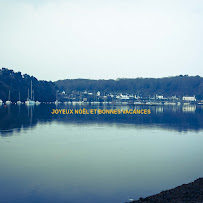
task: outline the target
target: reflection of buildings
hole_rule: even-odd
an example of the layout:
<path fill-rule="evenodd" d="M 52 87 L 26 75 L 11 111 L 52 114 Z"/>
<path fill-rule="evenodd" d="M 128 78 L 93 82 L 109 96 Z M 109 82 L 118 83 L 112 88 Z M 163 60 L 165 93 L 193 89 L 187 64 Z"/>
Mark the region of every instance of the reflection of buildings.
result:
<path fill-rule="evenodd" d="M 42 105 L 37 106 L 16 105 L 2 106 L 0 109 L 0 136 L 5 136 L 11 134 L 22 129 L 27 129 L 30 127 L 34 127 L 38 123 L 62 122 L 67 123 L 85 124 L 83 125 L 92 124 L 104 123 L 113 124 L 130 124 L 136 127 L 141 126 L 145 126 L 146 128 L 150 126 L 160 126 L 164 128 L 169 128 L 180 131 L 184 130 L 203 130 L 203 109 L 199 106 L 192 105 L 184 106 L 148 106 L 147 108 L 142 106 L 135 106 L 137 107 L 123 105 L 119 106 L 112 105 L 107 107 L 99 106 L 95 107 L 89 106 L 84 107 L 89 110 L 92 109 L 118 109 L 122 110 L 135 109 L 151 109 L 151 115 L 137 114 L 111 114 L 107 115 L 107 114 L 80 115 L 76 114 L 70 115 L 61 115 L 63 114 L 52 115 L 51 113 L 55 106 L 54 104 L 48 105 Z M 83 109 L 83 106 L 65 105 L 61 104 L 60 108 L 69 109 Z"/>
<path fill-rule="evenodd" d="M 163 113 L 164 109 L 164 107 L 162 106 L 156 106 L 156 113 Z"/>
<path fill-rule="evenodd" d="M 185 105 L 182 107 L 182 111 L 185 112 L 194 112 L 195 114 L 196 106 L 197 105 Z"/>

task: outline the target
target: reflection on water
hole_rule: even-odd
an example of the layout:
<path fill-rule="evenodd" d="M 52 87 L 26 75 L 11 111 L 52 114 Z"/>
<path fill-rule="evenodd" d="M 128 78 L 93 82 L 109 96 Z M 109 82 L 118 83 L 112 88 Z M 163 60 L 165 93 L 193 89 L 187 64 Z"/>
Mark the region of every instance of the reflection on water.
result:
<path fill-rule="evenodd" d="M 189 105 L 187 106 L 183 106 L 182 109 L 183 107 L 183 112 L 191 112 L 195 113 L 196 109 L 196 105 Z"/>
<path fill-rule="evenodd" d="M 55 105 L 25 106 L 26 105 L 12 105 L 10 106 L 0 108 L 0 127 L 1 135 L 9 135 L 13 131 L 18 131 L 23 128 L 23 129 L 31 127 L 34 127 L 37 123 L 56 122 L 70 123 L 85 124 L 85 125 L 93 123 L 104 123 L 108 124 L 112 123 L 120 125 L 121 124 L 130 124 L 136 127 L 141 125 L 144 126 L 158 126 L 164 128 L 168 128 L 179 131 L 195 130 L 196 131 L 203 129 L 203 110 L 201 106 L 197 107 L 195 105 L 183 106 L 151 106 L 146 109 L 150 109 L 152 113 L 149 115 L 125 115 L 123 114 L 117 115 L 59 115 L 51 115 L 52 109 L 56 109 Z M 132 109 L 141 109 L 144 107 L 120 106 L 85 106 L 86 109 L 94 108 L 95 109 L 119 109 L 123 110 Z M 84 107 L 74 105 L 74 106 L 61 105 L 56 107 L 59 108 L 64 108 L 71 109 L 84 108 Z"/>
<path fill-rule="evenodd" d="M 0 106 L 0 202 L 19 203 L 45 203 L 65 202 L 76 203 L 124 203 L 129 199 L 143 197 L 189 182 L 203 175 L 203 155 L 202 151 L 203 135 L 203 108 L 197 107 L 165 106 L 150 106 L 152 113 L 147 115 L 52 115 L 51 110 L 57 107 L 53 105 L 43 105 L 31 107 L 12 105 L 7 107 Z M 110 109 L 131 109 L 134 107 L 122 106 L 104 106 Z M 80 108 L 77 106 L 60 106 L 56 108 Z M 102 106 L 85 106 L 85 108 L 102 108 Z"/>

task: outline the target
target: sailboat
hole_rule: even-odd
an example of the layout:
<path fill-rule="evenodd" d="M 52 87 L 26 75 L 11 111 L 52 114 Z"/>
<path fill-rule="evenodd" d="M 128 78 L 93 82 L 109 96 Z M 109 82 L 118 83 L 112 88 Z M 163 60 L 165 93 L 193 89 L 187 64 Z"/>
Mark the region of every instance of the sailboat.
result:
<path fill-rule="evenodd" d="M 37 105 L 41 104 L 41 102 L 37 101 L 34 103 Z"/>
<path fill-rule="evenodd" d="M 36 105 L 40 105 L 41 103 L 41 102 L 37 100 L 35 103 Z M 34 101 L 34 96 L 33 99 Z"/>
<path fill-rule="evenodd" d="M 20 100 L 20 91 L 19 93 L 19 100 L 17 102 L 18 105 L 21 105 L 22 102 Z"/>
<path fill-rule="evenodd" d="M 58 97 L 58 90 L 56 93 L 56 101 L 54 102 L 56 106 L 57 105 L 59 104 Z"/>
<path fill-rule="evenodd" d="M 10 91 L 9 89 L 9 94 L 7 102 L 6 100 L 6 105 L 10 105 L 11 104 L 10 97 Z"/>
<path fill-rule="evenodd" d="M 3 105 L 3 102 L 0 98 L 0 105 Z"/>
<path fill-rule="evenodd" d="M 31 97 L 29 100 L 29 88 L 28 91 L 28 97 L 26 102 L 25 100 L 25 104 L 28 105 L 34 105 L 35 103 L 35 102 L 32 97 L 32 79 L 31 82 Z"/>

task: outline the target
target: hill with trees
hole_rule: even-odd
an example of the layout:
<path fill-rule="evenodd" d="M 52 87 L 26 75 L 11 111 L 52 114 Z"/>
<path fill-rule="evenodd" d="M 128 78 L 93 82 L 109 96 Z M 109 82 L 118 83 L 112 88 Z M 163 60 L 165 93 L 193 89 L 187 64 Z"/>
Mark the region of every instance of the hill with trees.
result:
<path fill-rule="evenodd" d="M 60 80 L 55 82 L 47 81 L 42 81 L 38 80 L 34 77 L 27 74 L 21 74 L 21 72 L 15 72 L 6 68 L 2 68 L 0 71 L 0 98 L 5 102 L 8 98 L 9 91 L 10 89 L 11 100 L 15 102 L 19 99 L 19 91 L 21 96 L 21 101 L 27 100 L 28 94 L 28 88 L 30 92 L 31 80 L 33 87 L 33 91 L 35 99 L 43 102 L 56 100 L 56 92 L 58 89 L 61 91 L 65 90 L 67 94 L 72 93 L 72 91 L 84 92 L 82 91 L 95 92 L 99 91 L 103 94 L 106 93 L 121 93 L 136 94 L 145 97 L 152 96 L 155 94 L 163 95 L 166 97 L 175 96 L 179 97 L 186 96 L 191 96 L 195 95 L 197 99 L 203 100 L 203 78 L 199 76 L 195 76 L 181 75 L 173 77 L 157 78 L 140 78 L 130 79 L 122 78 L 115 80 L 106 80 L 76 79 L 72 79 Z"/>
<path fill-rule="evenodd" d="M 73 91 L 89 91 L 93 92 L 95 91 L 99 91 L 107 93 L 132 93 L 137 94 L 148 97 L 150 95 L 158 94 L 166 96 L 166 97 L 171 96 L 175 96 L 179 97 L 186 96 L 193 96 L 195 95 L 197 99 L 203 99 L 203 78 L 199 76 L 180 75 L 175 77 L 155 78 L 143 78 L 127 79 L 123 78 L 115 80 L 101 80 L 79 79 L 69 79 L 56 81 L 55 83 L 60 90 L 65 90 L 67 94 Z"/>
<path fill-rule="evenodd" d="M 4 101 L 8 100 L 9 91 L 10 89 L 10 100 L 16 102 L 19 98 L 19 91 L 20 93 L 21 102 L 27 100 L 28 96 L 28 88 L 30 93 L 31 85 L 31 80 L 32 82 L 32 87 L 35 100 L 42 101 L 42 102 L 49 101 L 55 101 L 56 97 L 56 86 L 53 82 L 41 81 L 37 80 L 35 77 L 24 74 L 22 76 L 21 72 L 15 72 L 11 70 L 5 68 L 1 68 L 3 69 L 0 69 L 0 98 Z"/>

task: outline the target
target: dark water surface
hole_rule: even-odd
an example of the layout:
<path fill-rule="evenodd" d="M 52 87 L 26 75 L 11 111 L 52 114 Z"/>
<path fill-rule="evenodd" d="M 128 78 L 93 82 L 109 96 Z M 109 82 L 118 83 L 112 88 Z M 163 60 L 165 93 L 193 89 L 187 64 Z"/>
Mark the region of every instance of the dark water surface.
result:
<path fill-rule="evenodd" d="M 83 202 L 92 203 L 122 203 L 131 199 L 148 196 L 193 180 L 203 176 L 203 152 L 202 148 L 203 138 L 203 109 L 199 106 L 184 106 L 146 107 L 151 109 L 152 113 L 147 115 L 52 115 L 51 112 L 55 105 L 42 105 L 31 107 L 12 105 L 8 107 L 0 106 L 0 202 L 18 203 L 41 202 L 63 202 L 78 203 Z M 85 106 L 85 108 L 106 108 L 119 109 L 136 108 L 124 106 L 91 107 Z M 76 106 L 58 106 L 58 108 L 84 108 Z"/>

